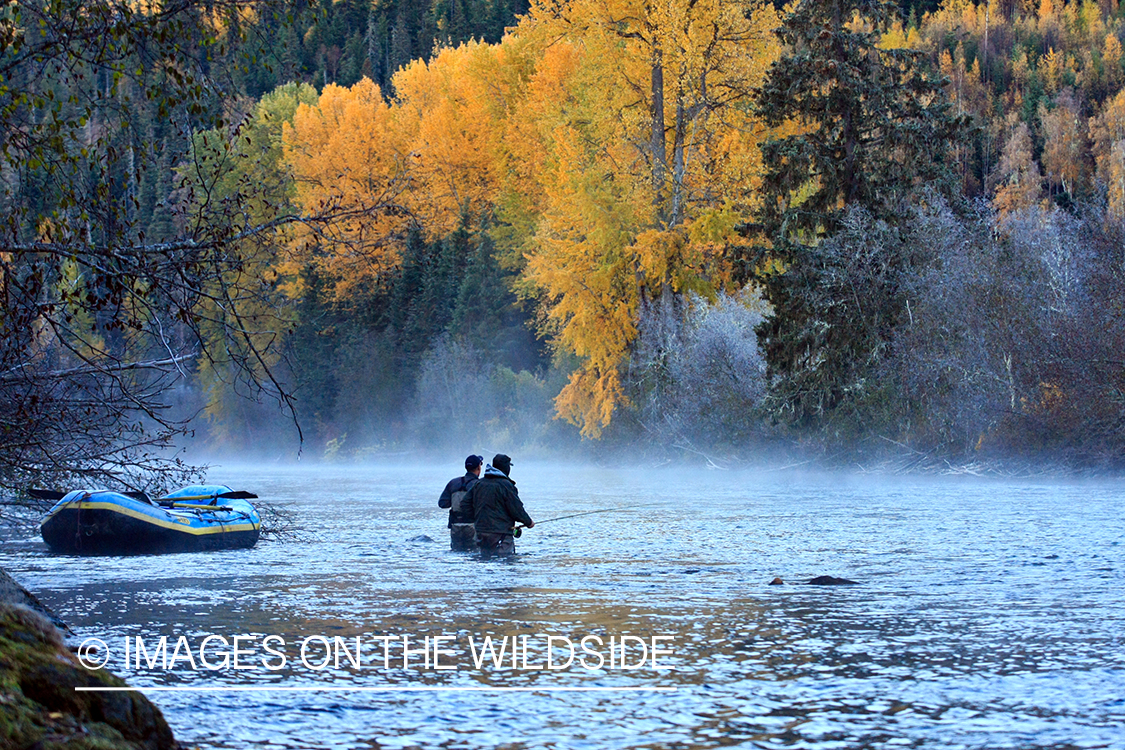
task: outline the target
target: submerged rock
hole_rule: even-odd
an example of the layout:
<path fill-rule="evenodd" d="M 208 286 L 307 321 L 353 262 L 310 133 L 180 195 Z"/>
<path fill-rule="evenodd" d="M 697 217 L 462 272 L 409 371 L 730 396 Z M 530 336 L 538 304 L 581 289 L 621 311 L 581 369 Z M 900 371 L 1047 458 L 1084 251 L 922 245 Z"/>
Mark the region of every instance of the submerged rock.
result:
<path fill-rule="evenodd" d="M 779 577 L 775 577 L 770 581 L 769 585 L 784 585 L 783 579 Z"/>
<path fill-rule="evenodd" d="M 417 535 L 406 540 L 409 542 L 434 542 L 434 539 L 427 535 Z"/>
<path fill-rule="evenodd" d="M 158 708 L 138 692 L 77 692 L 76 687 L 123 687 L 126 683 L 106 670 L 86 670 L 66 647 L 61 633 L 47 617 L 21 603 L 12 603 L 10 599 L 19 597 L 7 590 L 0 604 L 0 748 L 51 750 L 172 750 L 177 746 L 170 729 Z"/>
<path fill-rule="evenodd" d="M 839 578 L 827 575 L 823 575 L 814 578 L 807 582 L 810 585 L 858 585 L 858 582 L 843 578 Z"/>

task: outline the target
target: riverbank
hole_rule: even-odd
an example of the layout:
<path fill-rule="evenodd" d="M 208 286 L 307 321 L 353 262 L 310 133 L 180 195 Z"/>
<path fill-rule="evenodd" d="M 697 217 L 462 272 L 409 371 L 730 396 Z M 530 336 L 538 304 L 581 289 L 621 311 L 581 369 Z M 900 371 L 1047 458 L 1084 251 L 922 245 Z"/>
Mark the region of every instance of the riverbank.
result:
<path fill-rule="evenodd" d="M 141 694 L 128 692 L 79 692 L 77 687 L 124 687 L 127 683 L 107 670 L 86 670 L 65 644 L 63 634 L 57 625 L 66 626 L 5 571 L 0 570 L 0 746 L 14 749 L 65 750 L 174 750 L 177 746 L 170 729 L 159 709 Z"/>

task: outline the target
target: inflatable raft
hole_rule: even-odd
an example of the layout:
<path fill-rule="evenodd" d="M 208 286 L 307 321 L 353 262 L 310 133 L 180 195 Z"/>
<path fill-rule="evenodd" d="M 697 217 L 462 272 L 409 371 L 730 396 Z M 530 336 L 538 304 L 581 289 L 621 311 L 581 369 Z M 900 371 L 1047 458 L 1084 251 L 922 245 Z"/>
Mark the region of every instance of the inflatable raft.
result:
<path fill-rule="evenodd" d="M 52 551 L 66 554 L 97 555 L 146 554 L 254 547 L 260 535 L 261 520 L 257 510 L 246 500 L 257 496 L 220 485 L 193 485 L 152 501 L 142 493 L 124 493 L 102 490 L 79 490 L 64 494 L 40 522 L 41 535 Z M 49 493 L 37 491 L 41 498 Z"/>

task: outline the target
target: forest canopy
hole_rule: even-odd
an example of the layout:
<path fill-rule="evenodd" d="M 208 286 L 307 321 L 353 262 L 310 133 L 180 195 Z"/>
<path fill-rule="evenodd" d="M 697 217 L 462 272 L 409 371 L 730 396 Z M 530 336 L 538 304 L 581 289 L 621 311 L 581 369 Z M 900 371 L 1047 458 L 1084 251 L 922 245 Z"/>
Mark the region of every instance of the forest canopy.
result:
<path fill-rule="evenodd" d="M 742 451 L 777 445 L 853 454 L 888 450 L 958 461 L 1051 454 L 1074 465 L 1116 464 L 1123 414 L 1121 232 L 1125 215 L 1125 14 L 1115 2 L 946 2 L 938 6 L 840 0 L 803 0 L 781 9 L 769 2 L 600 0 L 392 2 L 136 4 L 33 1 L 3 7 L 1 75 L 4 327 L 0 382 L 5 414 L 0 460 L 7 485 L 47 469 L 124 480 L 193 428 L 209 446 L 264 447 L 293 418 L 313 455 L 356 456 L 414 446 L 514 445 L 529 451 L 642 441 L 649 451 Z"/>

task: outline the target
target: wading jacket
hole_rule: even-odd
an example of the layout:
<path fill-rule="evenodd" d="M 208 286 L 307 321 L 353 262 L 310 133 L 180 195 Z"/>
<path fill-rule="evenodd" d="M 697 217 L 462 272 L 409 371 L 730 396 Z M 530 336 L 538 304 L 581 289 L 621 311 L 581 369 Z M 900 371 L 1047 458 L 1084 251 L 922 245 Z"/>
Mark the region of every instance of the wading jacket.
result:
<path fill-rule="evenodd" d="M 463 500 L 461 506 L 461 511 L 457 512 L 452 509 L 452 497 L 454 492 L 470 490 L 479 479 L 473 472 L 467 472 L 464 476 L 455 478 L 449 481 L 440 496 L 438 502 L 438 507 L 450 509 L 448 524 L 449 528 L 454 524 L 473 523 L 473 518 L 471 506 L 467 506 Z"/>
<path fill-rule="evenodd" d="M 474 515 L 477 533 L 511 534 L 514 524 L 519 523 L 526 525 L 532 522 L 520 499 L 514 482 L 501 472 L 489 465 L 480 480 L 474 484 L 465 501 L 471 508 Z"/>

